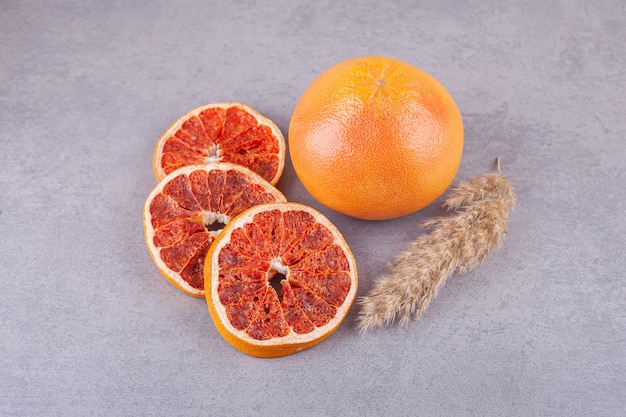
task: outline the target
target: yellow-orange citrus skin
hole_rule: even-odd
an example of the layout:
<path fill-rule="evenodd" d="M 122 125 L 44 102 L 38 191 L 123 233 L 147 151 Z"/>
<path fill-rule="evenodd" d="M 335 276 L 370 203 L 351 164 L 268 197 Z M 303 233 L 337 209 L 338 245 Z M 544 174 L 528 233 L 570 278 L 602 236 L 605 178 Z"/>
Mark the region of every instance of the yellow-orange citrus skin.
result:
<path fill-rule="evenodd" d="M 305 91 L 294 109 L 289 128 L 288 143 L 291 159 L 296 173 L 307 190 L 321 203 L 338 212 L 361 219 L 382 220 L 404 216 L 426 207 L 447 189 L 456 175 L 462 156 L 464 136 L 461 115 L 452 97 L 440 82 L 423 70 L 400 60 L 379 56 L 366 56 L 345 60 L 324 71 Z"/>

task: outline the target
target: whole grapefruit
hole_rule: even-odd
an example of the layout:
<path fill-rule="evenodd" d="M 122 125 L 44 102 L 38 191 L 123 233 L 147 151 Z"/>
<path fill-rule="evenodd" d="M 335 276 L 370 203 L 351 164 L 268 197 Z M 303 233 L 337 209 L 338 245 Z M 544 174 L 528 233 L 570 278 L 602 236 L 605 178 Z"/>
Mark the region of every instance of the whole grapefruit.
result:
<path fill-rule="evenodd" d="M 338 212 L 361 219 L 380 220 L 395 218 L 415 212 L 429 205 L 447 189 L 455 177 L 461 160 L 464 139 L 462 118 L 455 102 L 443 85 L 428 73 L 406 62 L 384 56 L 365 56 L 345 60 L 324 71 L 305 91 L 294 109 L 288 132 L 289 153 L 296 173 L 307 190 L 322 204 Z"/>

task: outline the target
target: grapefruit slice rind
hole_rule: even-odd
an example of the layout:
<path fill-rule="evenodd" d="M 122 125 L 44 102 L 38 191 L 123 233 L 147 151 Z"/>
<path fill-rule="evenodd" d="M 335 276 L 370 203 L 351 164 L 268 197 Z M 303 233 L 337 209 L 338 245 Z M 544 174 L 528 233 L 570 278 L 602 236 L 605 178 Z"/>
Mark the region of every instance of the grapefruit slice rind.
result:
<path fill-rule="evenodd" d="M 232 218 L 253 205 L 274 201 L 286 201 L 284 195 L 267 181 L 252 171 L 240 165 L 224 162 L 197 165 L 190 165 L 180 168 L 164 177 L 151 192 L 145 202 L 143 216 L 144 234 L 148 250 L 161 273 L 171 284 L 191 296 L 204 297 L 204 265 L 206 253 L 220 231 Z"/>
<path fill-rule="evenodd" d="M 215 162 L 230 162 L 245 166 L 260 175 L 273 185 L 277 184 L 283 172 L 286 154 L 286 144 L 283 134 L 275 123 L 248 105 L 235 102 L 223 102 L 208 104 L 192 109 L 177 119 L 161 136 L 156 144 L 153 156 L 153 167 L 156 178 L 160 181 L 169 173 L 183 166 Z"/>
<path fill-rule="evenodd" d="M 205 261 L 205 294 L 210 314 L 220 334 L 232 345 L 246 354 L 261 357 L 285 356 L 316 345 L 335 331 L 346 316 L 355 298 L 358 282 L 356 263 L 348 245 L 339 231 L 327 218 L 311 207 L 293 202 L 262 203 L 246 210 L 230 221 L 220 233 L 210 248 Z M 275 282 L 278 275 L 280 283 Z"/>

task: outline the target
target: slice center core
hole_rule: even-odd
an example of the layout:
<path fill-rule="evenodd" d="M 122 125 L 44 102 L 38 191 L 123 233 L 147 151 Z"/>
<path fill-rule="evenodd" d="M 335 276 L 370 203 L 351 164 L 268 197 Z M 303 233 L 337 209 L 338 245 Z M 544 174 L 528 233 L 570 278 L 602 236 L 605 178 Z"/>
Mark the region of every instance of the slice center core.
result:
<path fill-rule="evenodd" d="M 221 231 L 226 224 L 230 221 L 230 217 L 224 214 L 212 212 L 207 211 L 202 214 L 202 219 L 203 225 L 206 231 L 212 235 L 217 236 Z"/>
<path fill-rule="evenodd" d="M 279 300 L 282 304 L 282 285 L 283 281 L 287 282 L 289 272 L 288 268 L 282 264 L 279 258 L 276 258 L 271 261 L 269 270 L 267 275 L 268 279 L 268 284 L 275 290 Z"/>
<path fill-rule="evenodd" d="M 207 150 L 208 153 L 205 159 L 205 163 L 209 163 L 218 162 L 222 159 L 220 146 L 216 144 L 212 144 Z"/>

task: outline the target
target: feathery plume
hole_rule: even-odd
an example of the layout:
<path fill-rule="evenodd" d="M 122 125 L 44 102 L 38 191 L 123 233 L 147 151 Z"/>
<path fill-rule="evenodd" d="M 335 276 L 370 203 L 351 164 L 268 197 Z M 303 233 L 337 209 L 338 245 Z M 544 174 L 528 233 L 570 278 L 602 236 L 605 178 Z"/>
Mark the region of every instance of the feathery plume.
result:
<path fill-rule="evenodd" d="M 470 271 L 479 265 L 491 254 L 500 247 L 507 232 L 506 222 L 510 209 L 515 205 L 516 193 L 504 175 L 500 174 L 500 157 L 495 160 L 497 164 L 497 172 L 475 177 L 453 189 L 445 200 L 444 206 L 452 215 L 429 220 L 421 225 L 431 232 L 409 244 L 406 250 L 398 254 L 389 268 L 389 273 L 380 278 L 373 289 L 365 296 L 360 299 L 359 327 L 363 333 L 371 328 L 379 327 L 398 320 L 405 325 L 412 319 L 416 320 L 420 317 L 450 276 Z"/>

